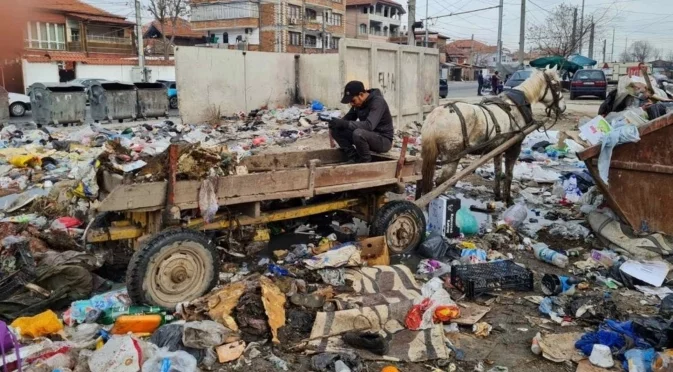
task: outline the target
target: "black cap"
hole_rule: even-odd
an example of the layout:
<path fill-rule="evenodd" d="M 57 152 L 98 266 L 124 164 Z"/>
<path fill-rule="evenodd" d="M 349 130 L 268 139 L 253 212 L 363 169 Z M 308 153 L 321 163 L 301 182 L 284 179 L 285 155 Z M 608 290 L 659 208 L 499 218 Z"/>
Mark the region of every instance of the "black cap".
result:
<path fill-rule="evenodd" d="M 346 84 L 344 91 L 344 95 L 340 103 L 347 104 L 352 101 L 352 98 L 365 91 L 364 84 L 359 81 L 351 81 Z"/>

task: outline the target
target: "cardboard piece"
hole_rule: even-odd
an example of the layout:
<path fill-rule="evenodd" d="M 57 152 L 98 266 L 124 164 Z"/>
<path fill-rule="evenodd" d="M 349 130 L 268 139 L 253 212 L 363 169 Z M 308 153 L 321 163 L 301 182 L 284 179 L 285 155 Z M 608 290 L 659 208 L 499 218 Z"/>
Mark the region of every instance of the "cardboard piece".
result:
<path fill-rule="evenodd" d="M 491 310 L 490 307 L 483 306 L 473 303 L 462 303 L 458 304 L 461 308 L 461 317 L 454 319 L 450 322 L 456 323 L 460 325 L 473 325 L 480 321 L 487 313 Z"/>
<path fill-rule="evenodd" d="M 276 344 L 280 343 L 278 336 L 278 329 L 286 324 L 286 320 L 285 309 L 286 297 L 278 287 L 268 278 L 263 276 L 259 278 L 261 286 L 262 294 L 262 301 L 268 318 L 268 322 L 272 333 L 272 342 Z"/>
<path fill-rule="evenodd" d="M 567 361 L 578 361 L 585 357 L 575 348 L 575 342 L 582 337 L 583 333 L 579 332 L 570 332 L 572 333 L 551 334 L 545 335 L 539 343 L 542 350 L 542 354 L 544 358 L 554 362 L 561 363 Z"/>
<path fill-rule="evenodd" d="M 581 137 L 592 145 L 600 143 L 603 136 L 611 131 L 612 129 L 611 125 L 603 117 L 599 115 L 594 118 L 590 121 L 580 127 L 580 133 Z"/>
<path fill-rule="evenodd" d="M 609 370 L 592 365 L 590 361 L 588 359 L 584 359 L 579 362 L 577 367 L 576 372 L 608 372 Z"/>
<path fill-rule="evenodd" d="M 620 266 L 620 271 L 655 287 L 660 287 L 663 283 L 668 273 L 669 269 L 668 264 L 663 261 L 639 261 L 629 260 Z"/>
<path fill-rule="evenodd" d="M 233 343 L 221 345 L 216 347 L 216 351 L 218 358 L 219 363 L 224 363 L 233 361 L 238 359 L 242 355 L 245 350 L 246 345 L 244 341 L 238 341 Z"/>
<path fill-rule="evenodd" d="M 361 258 L 366 261 L 368 266 L 374 266 L 381 265 L 386 266 L 390 265 L 390 259 L 389 252 L 384 235 L 379 237 L 374 237 L 365 239 L 359 242 L 359 245 L 361 249 Z"/>
<path fill-rule="evenodd" d="M 456 215 L 461 206 L 461 202 L 460 199 L 454 199 L 443 196 L 441 196 L 431 201 L 428 207 L 428 230 L 450 238 L 456 237 L 460 235 L 460 233 L 456 223 Z"/>

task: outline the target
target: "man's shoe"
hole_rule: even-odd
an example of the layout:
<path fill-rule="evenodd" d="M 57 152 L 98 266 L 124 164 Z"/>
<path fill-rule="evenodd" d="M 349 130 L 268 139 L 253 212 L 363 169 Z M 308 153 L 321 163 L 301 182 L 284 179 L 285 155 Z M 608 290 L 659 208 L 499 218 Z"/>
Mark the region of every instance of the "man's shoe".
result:
<path fill-rule="evenodd" d="M 347 332 L 342 337 L 343 341 L 350 346 L 361 349 L 367 350 L 378 355 L 385 355 L 389 349 L 388 341 L 379 334 L 370 332 Z"/>

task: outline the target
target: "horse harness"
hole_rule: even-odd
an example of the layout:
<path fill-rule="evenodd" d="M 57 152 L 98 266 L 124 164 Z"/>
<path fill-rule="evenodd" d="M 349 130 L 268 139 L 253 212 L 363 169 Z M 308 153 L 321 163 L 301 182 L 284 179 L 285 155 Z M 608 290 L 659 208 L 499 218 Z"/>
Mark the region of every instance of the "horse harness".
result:
<path fill-rule="evenodd" d="M 481 108 L 483 112 L 489 115 L 493 123 L 493 127 L 489 128 L 488 118 L 486 121 L 486 135 L 487 141 L 478 145 L 470 146 L 466 122 L 464 116 L 456 104 L 461 102 L 449 102 L 443 106 L 455 112 L 460 120 L 463 139 L 464 150 L 455 158 L 458 159 L 467 154 L 475 152 L 492 145 L 493 143 L 506 137 L 510 137 L 523 129 L 514 118 L 511 112 L 512 106 L 517 107 L 525 122 L 524 128 L 533 125 L 542 125 L 534 120 L 531 105 L 527 100 L 524 93 L 518 90 L 510 90 L 503 93 L 513 104 L 509 104 L 499 97 L 489 97 L 484 99 L 476 105 Z M 560 100 L 557 91 L 548 75 L 543 73 L 546 81 L 546 88 L 542 99 L 543 101 L 551 90 L 553 103 L 546 109 L 548 117 L 553 109 L 556 113 L 556 121 L 560 114 L 559 104 Z M 508 115 L 511 128 L 516 128 L 516 130 L 505 134 L 501 133 L 501 128 L 493 112 L 488 106 L 496 105 Z M 443 163 L 455 162 L 454 159 Z M 491 138 L 494 131 L 496 136 Z"/>

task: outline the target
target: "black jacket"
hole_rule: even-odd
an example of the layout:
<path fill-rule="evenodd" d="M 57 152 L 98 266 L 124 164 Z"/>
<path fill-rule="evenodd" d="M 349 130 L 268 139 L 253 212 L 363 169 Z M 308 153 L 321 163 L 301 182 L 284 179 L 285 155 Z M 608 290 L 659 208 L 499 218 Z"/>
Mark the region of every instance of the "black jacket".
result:
<path fill-rule="evenodd" d="M 372 89 L 367 91 L 369 95 L 361 108 L 352 108 L 342 119 L 349 121 L 349 130 L 362 129 L 372 131 L 388 139 L 393 140 L 394 132 L 393 122 L 388 105 L 379 89 Z"/>

